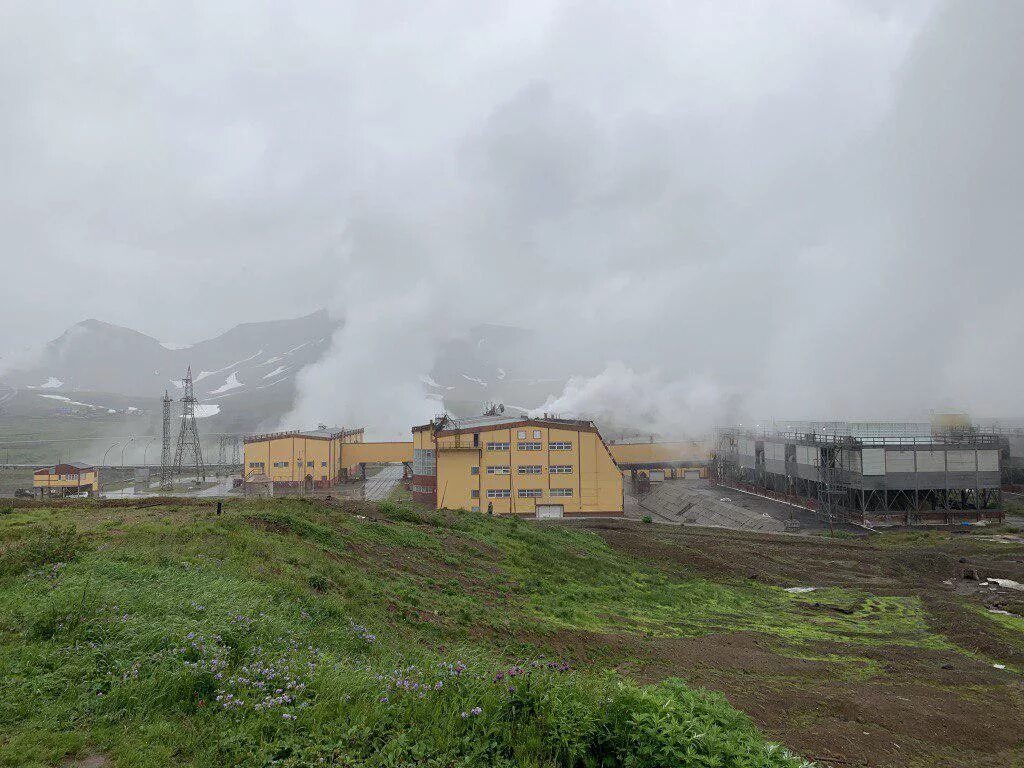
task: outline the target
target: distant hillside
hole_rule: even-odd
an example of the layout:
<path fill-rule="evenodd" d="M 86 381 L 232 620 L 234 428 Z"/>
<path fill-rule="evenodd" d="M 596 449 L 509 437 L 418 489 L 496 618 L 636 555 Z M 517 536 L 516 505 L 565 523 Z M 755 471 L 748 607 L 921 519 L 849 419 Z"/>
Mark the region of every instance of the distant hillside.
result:
<path fill-rule="evenodd" d="M 95 421 L 125 414 L 144 418 L 145 424 L 134 423 L 134 432 L 158 430 L 159 399 L 166 389 L 177 400 L 184 372 L 191 366 L 206 432 L 244 432 L 273 427 L 293 408 L 297 373 L 320 359 L 329 351 L 332 337 L 341 324 L 322 310 L 301 318 L 241 324 L 213 338 L 185 347 L 172 346 L 134 330 L 91 319 L 76 324 L 38 351 L 31 366 L 0 376 L 0 411 L 25 417 L 76 416 Z M 530 331 L 507 326 L 483 325 L 446 344 L 432 370 L 413 373 L 444 407 L 458 414 L 477 413 L 487 401 L 500 401 L 521 409 L 536 407 L 550 394 L 561 390 L 562 380 L 539 378 L 531 352 L 536 336 Z"/>
<path fill-rule="evenodd" d="M 134 330 L 91 319 L 76 324 L 41 350 L 31 368 L 6 374 L 3 382 L 14 387 L 57 393 L 88 391 L 135 397 L 155 397 L 166 389 L 175 390 L 188 366 L 192 365 L 198 398 L 215 398 L 242 389 L 255 390 L 279 385 L 294 378 L 296 372 L 322 355 L 337 324 L 322 310 L 301 318 L 242 324 L 214 338 L 181 348 L 173 348 Z"/>

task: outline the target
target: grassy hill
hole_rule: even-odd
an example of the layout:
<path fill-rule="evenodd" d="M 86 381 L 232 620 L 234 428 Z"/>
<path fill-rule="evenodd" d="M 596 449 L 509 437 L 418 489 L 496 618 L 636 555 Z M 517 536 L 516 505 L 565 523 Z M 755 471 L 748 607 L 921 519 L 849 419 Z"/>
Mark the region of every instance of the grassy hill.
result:
<path fill-rule="evenodd" d="M 788 701 L 789 731 L 759 709 L 766 691 L 806 693 L 823 680 L 855 700 L 882 680 L 898 698 L 901 685 L 934 686 L 929 696 L 906 705 L 903 715 L 949 704 L 949 683 L 909 666 L 912 684 L 888 669 L 893 659 L 919 654 L 938 670 L 949 658 L 970 674 L 970 707 L 1003 701 L 1002 718 L 1020 722 L 1022 708 L 1009 691 L 1024 662 L 1024 629 L 1011 620 L 906 594 L 885 571 L 893 551 L 859 542 L 800 541 L 790 551 L 773 539 L 736 539 L 749 550 L 744 562 L 722 537 L 634 524 L 555 526 L 455 512 L 422 512 L 398 504 L 322 503 L 300 500 L 230 501 L 218 517 L 211 505 L 167 499 L 135 505 L 17 506 L 0 515 L 0 766 L 52 766 L 77 756 L 92 765 L 657 766 L 797 766 L 805 763 L 768 739 L 720 694 L 692 687 L 677 677 L 725 691 L 795 749 L 843 753 L 844 725 L 819 734 L 807 719 L 822 703 Z M 810 593 L 787 592 L 779 585 L 800 575 L 807 546 L 830 558 L 865 552 L 865 565 L 834 570 L 831 587 Z M 981 622 L 989 645 L 971 650 L 936 625 L 939 611 Z M 981 747 L 972 743 L 948 752 L 950 759 L 1004 760 L 1019 755 L 1020 735 Z M 924 542 L 927 563 L 907 577 L 930 581 L 935 559 L 951 558 L 945 542 Z M 947 746 L 923 738 L 916 754 L 939 759 Z M 993 670 L 990 654 L 1009 661 L 1009 670 Z M 971 543 L 978 553 L 989 553 L 989 544 Z"/>

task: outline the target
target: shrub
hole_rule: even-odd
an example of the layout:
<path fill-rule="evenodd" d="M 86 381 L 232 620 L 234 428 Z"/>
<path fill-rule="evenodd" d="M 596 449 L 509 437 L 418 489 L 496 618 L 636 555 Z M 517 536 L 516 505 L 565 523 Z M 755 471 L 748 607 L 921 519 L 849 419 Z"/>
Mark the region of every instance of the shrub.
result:
<path fill-rule="evenodd" d="M 31 569 L 50 564 L 71 562 L 82 545 L 81 538 L 73 524 L 63 525 L 54 525 L 42 531 L 35 530 L 28 538 L 9 544 L 6 549 L 0 550 L 0 578 L 13 576 Z"/>
<path fill-rule="evenodd" d="M 429 522 L 424 516 L 413 510 L 400 504 L 389 501 L 383 501 L 378 506 L 379 512 L 390 519 L 397 522 L 404 522 L 419 525 Z"/>
<path fill-rule="evenodd" d="M 650 515 L 646 515 L 642 517 L 642 522 L 646 524 L 651 524 L 652 522 L 652 518 Z"/>

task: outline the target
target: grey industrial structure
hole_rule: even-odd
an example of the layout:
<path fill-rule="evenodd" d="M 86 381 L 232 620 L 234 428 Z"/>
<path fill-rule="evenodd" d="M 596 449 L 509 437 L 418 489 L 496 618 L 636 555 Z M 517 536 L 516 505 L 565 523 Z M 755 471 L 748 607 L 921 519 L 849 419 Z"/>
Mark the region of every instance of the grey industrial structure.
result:
<path fill-rule="evenodd" d="M 719 429 L 715 454 L 715 472 L 722 482 L 744 486 L 812 508 L 824 520 L 873 525 L 971 521 L 1002 518 L 1000 463 L 1006 442 L 1003 436 L 966 430 L 931 435 L 929 425 L 907 424 L 857 424 L 805 422 L 798 431 L 759 431 L 739 427 Z"/>

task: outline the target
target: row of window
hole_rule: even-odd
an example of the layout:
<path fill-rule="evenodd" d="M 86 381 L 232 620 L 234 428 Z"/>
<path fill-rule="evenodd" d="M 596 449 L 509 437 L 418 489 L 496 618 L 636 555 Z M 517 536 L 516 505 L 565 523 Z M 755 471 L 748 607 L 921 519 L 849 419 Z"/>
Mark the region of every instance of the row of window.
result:
<path fill-rule="evenodd" d="M 541 498 L 543 495 L 543 489 L 518 489 L 518 498 Z M 487 489 L 486 494 L 487 498 L 491 499 L 498 498 L 509 498 L 511 494 L 510 489 Z M 548 490 L 551 497 L 573 497 L 573 488 L 553 488 Z M 479 491 L 473 490 L 471 493 L 471 498 L 479 498 Z"/>
<path fill-rule="evenodd" d="M 431 486 L 426 486 L 412 485 L 411 488 L 412 492 L 417 493 L 432 494 L 435 492 L 435 488 Z"/>
<path fill-rule="evenodd" d="M 286 468 L 290 466 L 290 462 L 283 461 L 281 462 L 273 462 L 272 466 L 276 468 Z M 261 469 L 265 467 L 264 462 L 249 462 L 249 468 L 257 468 Z M 315 466 L 315 462 L 309 460 L 305 465 L 310 468 Z M 322 460 L 321 467 L 325 469 L 328 465 L 328 462 Z M 301 468 L 303 464 L 301 461 L 296 463 L 296 467 Z"/>
<path fill-rule="evenodd" d="M 524 439 L 528 436 L 526 430 L 519 430 L 517 436 L 520 439 Z M 533 430 L 532 437 L 535 439 L 541 438 L 542 434 L 541 430 Z"/>
<path fill-rule="evenodd" d="M 524 451 L 539 451 L 543 449 L 543 443 L 532 441 L 522 441 L 517 443 L 517 450 Z M 488 451 L 510 451 L 510 443 L 506 442 L 489 442 L 485 444 Z M 548 444 L 549 450 L 572 450 L 573 444 L 571 441 L 555 441 Z"/>
<path fill-rule="evenodd" d="M 543 466 L 539 465 L 522 465 L 517 467 L 517 473 L 521 475 L 539 474 L 543 474 Z M 494 465 L 485 467 L 488 475 L 509 475 L 511 467 L 503 465 Z M 548 469 L 550 474 L 571 474 L 573 470 L 572 465 L 550 465 Z M 471 468 L 471 474 L 475 475 L 479 474 L 479 467 L 475 466 Z"/>

